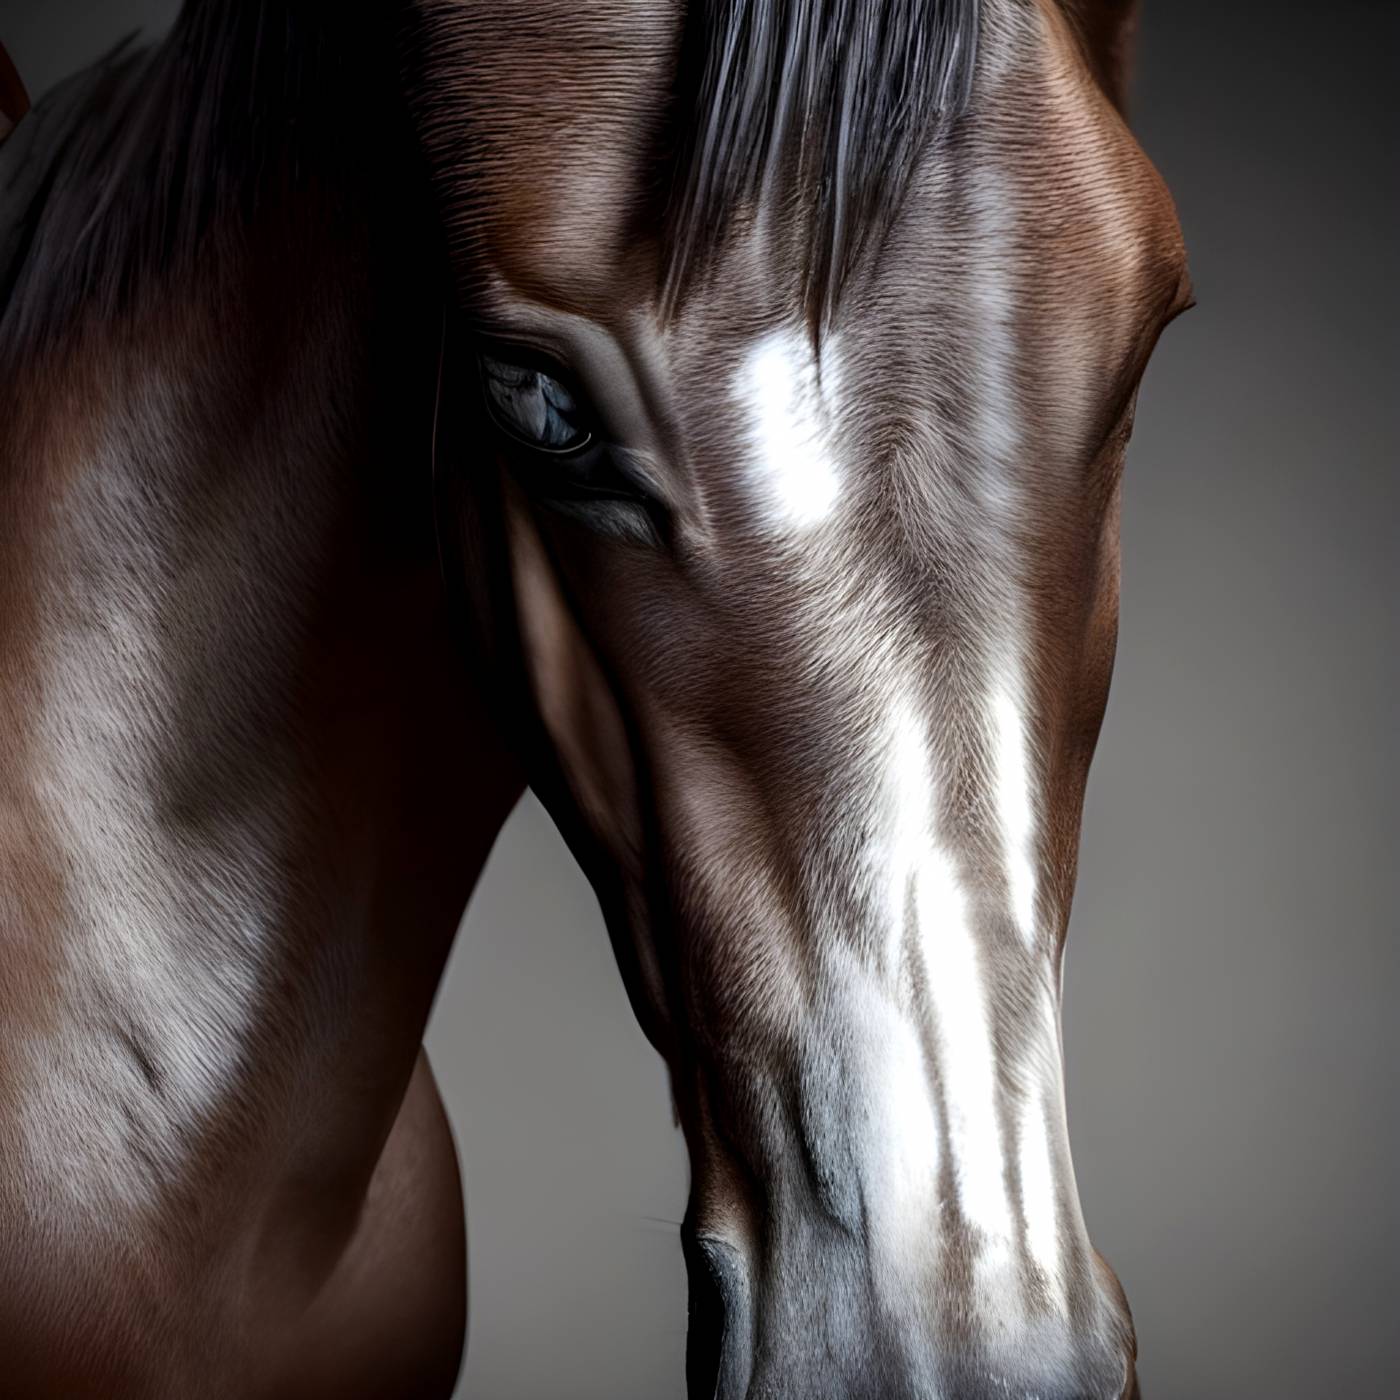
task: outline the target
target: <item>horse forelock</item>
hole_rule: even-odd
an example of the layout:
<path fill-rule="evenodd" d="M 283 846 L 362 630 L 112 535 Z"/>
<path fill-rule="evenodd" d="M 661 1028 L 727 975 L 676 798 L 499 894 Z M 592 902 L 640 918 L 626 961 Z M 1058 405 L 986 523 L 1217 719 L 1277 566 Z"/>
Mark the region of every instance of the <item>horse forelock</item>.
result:
<path fill-rule="evenodd" d="M 587 257 L 646 259 L 645 276 L 628 283 L 672 320 L 708 285 L 729 251 L 756 230 L 782 241 L 777 256 L 814 335 L 829 325 L 849 279 L 882 245 L 931 142 L 950 138 L 970 102 L 987 0 L 675 0 L 659 7 L 618 0 L 581 9 L 551 0 L 507 0 L 505 12 L 467 0 L 415 0 L 408 42 L 409 98 L 439 183 L 451 241 L 463 266 L 480 264 L 484 226 L 497 218 L 506 260 L 519 272 L 519 247 L 533 242 L 567 259 L 571 244 L 604 230 Z"/>
<path fill-rule="evenodd" d="M 677 64 L 672 121 L 677 130 L 665 222 L 664 301 L 673 308 L 735 227 L 769 199 L 804 216 L 809 230 L 808 256 L 802 273 L 804 310 L 815 331 L 830 318 L 846 280 L 866 247 L 878 242 L 898 211 L 913 171 L 935 129 L 956 119 L 968 106 L 977 55 L 981 4 L 976 0 L 696 0 L 687 6 Z"/>

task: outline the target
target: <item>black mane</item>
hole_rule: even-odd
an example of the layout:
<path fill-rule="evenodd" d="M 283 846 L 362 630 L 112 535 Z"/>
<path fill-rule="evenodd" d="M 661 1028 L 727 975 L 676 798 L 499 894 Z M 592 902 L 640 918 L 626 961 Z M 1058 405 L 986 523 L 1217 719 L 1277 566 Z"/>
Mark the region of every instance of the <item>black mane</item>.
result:
<path fill-rule="evenodd" d="M 969 100 L 979 29 L 979 0 L 690 0 L 682 43 L 676 113 L 678 155 L 667 222 L 666 304 L 674 307 L 745 209 L 766 194 L 793 201 L 810 220 L 811 256 L 805 271 L 804 301 L 814 330 L 830 315 L 843 285 L 866 247 L 889 227 L 935 121 L 955 118 Z"/>
<path fill-rule="evenodd" d="M 0 150 L 0 348 L 7 354 L 66 325 L 79 308 L 100 315 L 113 313 L 148 277 L 190 262 L 213 223 L 236 211 L 250 212 L 270 190 L 287 190 L 315 177 L 330 182 L 364 156 L 365 112 L 373 98 L 362 88 L 370 68 L 356 57 L 358 21 L 333 23 L 330 5 L 281 0 L 188 0 L 166 39 L 146 50 L 127 40 L 96 64 L 60 85 L 22 120 Z"/>
<path fill-rule="evenodd" d="M 397 111 L 397 5 L 336 5 L 330 0 L 188 0 L 167 39 L 151 50 L 128 43 L 45 98 L 0 148 L 0 356 L 66 324 L 79 307 L 110 314 L 150 276 L 188 262 L 221 215 L 252 210 L 265 195 L 313 179 L 364 179 L 370 150 L 383 139 L 384 114 Z M 689 0 L 677 70 L 670 190 L 665 215 L 665 300 L 673 308 L 748 207 L 765 194 L 787 199 L 810 223 L 804 291 L 809 320 L 819 329 L 865 248 L 889 227 L 934 124 L 964 110 L 970 91 L 979 24 L 978 0 Z"/>

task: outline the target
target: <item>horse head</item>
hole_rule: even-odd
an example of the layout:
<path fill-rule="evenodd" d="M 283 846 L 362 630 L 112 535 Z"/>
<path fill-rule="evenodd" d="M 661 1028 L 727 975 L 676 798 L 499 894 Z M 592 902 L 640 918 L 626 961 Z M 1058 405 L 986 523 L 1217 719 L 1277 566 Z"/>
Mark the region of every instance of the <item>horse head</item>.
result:
<path fill-rule="evenodd" d="M 571 6 L 534 0 L 422 0 L 409 72 L 415 121 L 445 219 L 457 308 L 447 322 L 439 412 L 443 528 L 473 627 L 539 788 L 598 890 L 635 1007 L 668 1064 L 693 1170 L 684 1239 L 692 1289 L 690 1380 L 695 1397 L 1125 1396 L 1135 1388 L 1133 1329 L 1118 1282 L 1088 1241 L 1065 1125 L 1059 995 L 1084 783 L 1107 695 L 1116 632 L 1120 477 L 1140 375 L 1160 331 L 1191 295 L 1172 201 L 1119 114 L 1126 7 L 962 0 Z"/>

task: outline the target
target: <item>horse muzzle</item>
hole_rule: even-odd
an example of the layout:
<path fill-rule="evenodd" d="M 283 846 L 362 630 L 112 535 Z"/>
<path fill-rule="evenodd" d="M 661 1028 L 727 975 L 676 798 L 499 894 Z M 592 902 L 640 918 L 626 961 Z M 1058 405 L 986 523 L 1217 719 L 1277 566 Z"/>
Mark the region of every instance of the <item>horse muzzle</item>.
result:
<path fill-rule="evenodd" d="M 827 1269 L 813 1259 L 758 1280 L 742 1249 L 686 1230 L 683 1241 L 691 1287 L 686 1379 L 691 1400 L 918 1400 L 1140 1400 L 1130 1323 L 1115 1318 L 1108 1326 L 1082 1331 L 1067 1323 L 1031 1321 L 1020 1334 L 994 1331 L 1003 1318 L 979 1317 L 937 1298 L 896 1317 L 880 1305 L 871 1271 L 851 1267 L 850 1251 L 834 1250 Z M 963 1314 L 961 1334 L 910 1327 L 907 1319 L 916 1312 L 930 1319 Z"/>

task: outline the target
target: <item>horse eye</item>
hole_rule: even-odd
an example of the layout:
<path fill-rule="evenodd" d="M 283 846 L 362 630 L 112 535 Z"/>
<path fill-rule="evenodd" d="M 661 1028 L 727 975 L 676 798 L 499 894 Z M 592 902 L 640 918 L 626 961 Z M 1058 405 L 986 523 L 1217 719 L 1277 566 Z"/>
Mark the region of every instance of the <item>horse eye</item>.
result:
<path fill-rule="evenodd" d="M 480 361 L 488 406 L 498 426 L 510 436 L 539 451 L 560 454 L 577 453 L 591 442 L 592 434 L 583 422 L 583 415 L 573 394 L 556 378 L 536 367 L 503 360 L 482 352 Z"/>

